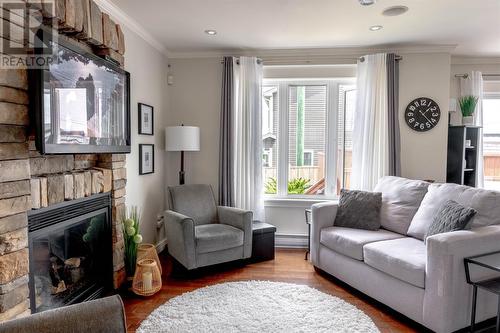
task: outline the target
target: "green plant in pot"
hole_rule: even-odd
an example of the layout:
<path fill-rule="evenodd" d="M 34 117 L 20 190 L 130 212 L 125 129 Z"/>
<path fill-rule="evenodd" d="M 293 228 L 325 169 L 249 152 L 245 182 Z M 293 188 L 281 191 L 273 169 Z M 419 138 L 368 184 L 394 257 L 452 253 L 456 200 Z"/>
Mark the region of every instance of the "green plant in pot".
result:
<path fill-rule="evenodd" d="M 136 206 L 132 206 L 125 215 L 122 220 L 123 233 L 125 246 L 125 266 L 126 272 L 128 277 L 133 277 L 135 272 L 137 255 L 137 250 L 138 246 L 142 241 L 142 236 L 139 232 L 140 220 L 140 215 Z"/>
<path fill-rule="evenodd" d="M 473 116 L 477 105 L 478 99 L 478 97 L 472 95 L 468 95 L 462 97 L 458 100 L 461 111 L 463 118 L 463 125 L 473 125 L 474 123 L 474 118 Z"/>

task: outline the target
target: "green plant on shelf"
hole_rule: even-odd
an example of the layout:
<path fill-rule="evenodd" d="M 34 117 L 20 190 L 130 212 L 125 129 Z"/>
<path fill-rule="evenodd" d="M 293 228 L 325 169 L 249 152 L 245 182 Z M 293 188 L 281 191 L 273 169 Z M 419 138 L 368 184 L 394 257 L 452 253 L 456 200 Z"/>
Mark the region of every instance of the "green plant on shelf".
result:
<path fill-rule="evenodd" d="M 478 97 L 472 95 L 468 95 L 466 96 L 460 97 L 458 100 L 459 104 L 462 114 L 463 117 L 469 117 L 473 115 L 478 101 Z"/>
<path fill-rule="evenodd" d="M 292 179 L 288 181 L 288 194 L 304 194 L 306 190 L 310 187 L 310 180 L 300 177 Z M 271 176 L 265 184 L 265 194 L 277 194 L 277 179 Z"/>

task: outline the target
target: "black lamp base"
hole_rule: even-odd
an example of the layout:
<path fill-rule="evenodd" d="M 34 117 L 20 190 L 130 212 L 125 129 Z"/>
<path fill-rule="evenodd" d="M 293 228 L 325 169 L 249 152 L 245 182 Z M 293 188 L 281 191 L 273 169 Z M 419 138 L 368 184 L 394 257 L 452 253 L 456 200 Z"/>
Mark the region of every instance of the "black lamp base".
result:
<path fill-rule="evenodd" d="M 184 171 L 180 171 L 179 174 L 179 183 L 180 185 L 184 185 L 185 183 L 185 173 Z"/>

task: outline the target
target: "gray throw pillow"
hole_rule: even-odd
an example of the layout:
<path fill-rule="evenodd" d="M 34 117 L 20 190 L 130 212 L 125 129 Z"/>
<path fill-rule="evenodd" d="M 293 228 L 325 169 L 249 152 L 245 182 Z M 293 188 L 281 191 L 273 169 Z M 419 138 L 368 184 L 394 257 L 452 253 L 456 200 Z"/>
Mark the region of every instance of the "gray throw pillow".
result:
<path fill-rule="evenodd" d="M 380 211 L 382 203 L 382 194 L 377 192 L 371 192 L 341 189 L 339 204 L 337 213 L 334 224 L 335 226 L 371 230 L 378 230 L 380 227 Z"/>
<path fill-rule="evenodd" d="M 430 236 L 437 234 L 465 229 L 474 216 L 477 212 L 475 209 L 464 206 L 452 200 L 447 200 L 440 208 L 434 218 L 425 236 L 425 241 Z"/>

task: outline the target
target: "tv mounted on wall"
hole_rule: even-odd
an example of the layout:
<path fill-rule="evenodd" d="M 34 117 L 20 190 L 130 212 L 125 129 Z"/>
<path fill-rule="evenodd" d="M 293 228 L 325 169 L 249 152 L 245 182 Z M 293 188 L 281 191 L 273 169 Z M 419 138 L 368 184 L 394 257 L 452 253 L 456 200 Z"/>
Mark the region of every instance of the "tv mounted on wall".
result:
<path fill-rule="evenodd" d="M 40 30 L 38 36 L 45 44 L 50 43 L 52 50 L 52 63 L 46 69 L 31 69 L 30 74 L 31 114 L 35 121 L 36 142 L 37 148 L 43 154 L 102 153 L 130 153 L 131 149 L 130 134 L 130 74 L 110 61 L 103 59 L 85 50 L 74 42 L 60 38 L 55 42 L 51 39 L 51 35 L 44 30 Z"/>

